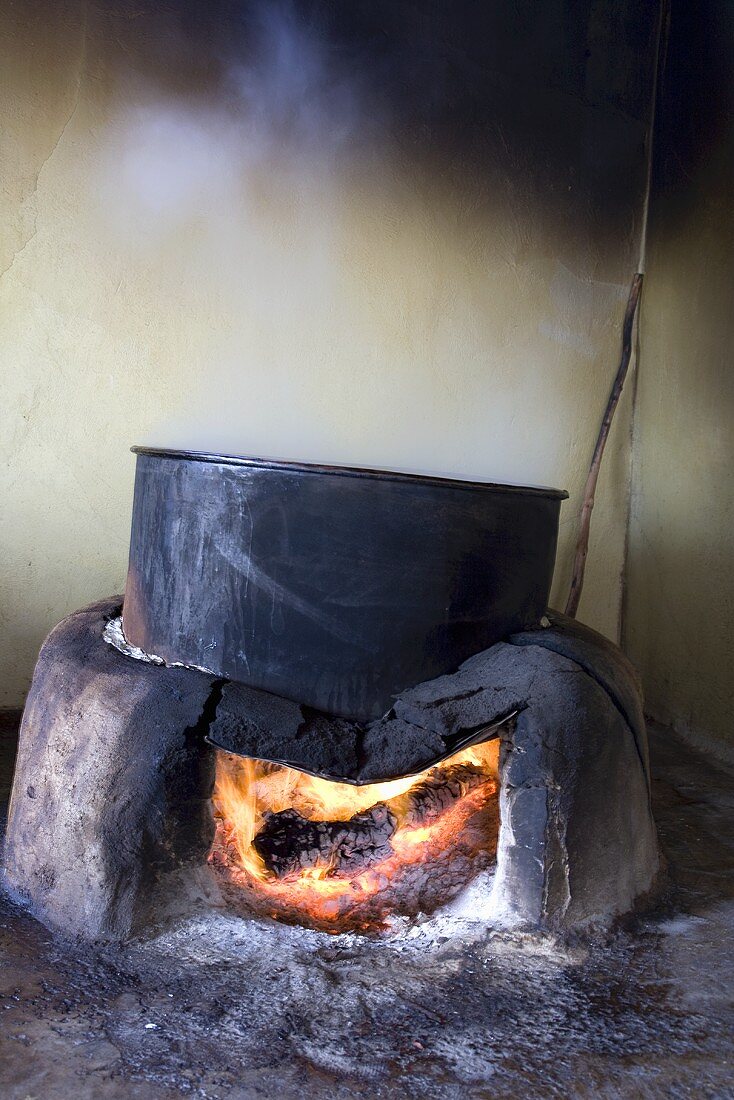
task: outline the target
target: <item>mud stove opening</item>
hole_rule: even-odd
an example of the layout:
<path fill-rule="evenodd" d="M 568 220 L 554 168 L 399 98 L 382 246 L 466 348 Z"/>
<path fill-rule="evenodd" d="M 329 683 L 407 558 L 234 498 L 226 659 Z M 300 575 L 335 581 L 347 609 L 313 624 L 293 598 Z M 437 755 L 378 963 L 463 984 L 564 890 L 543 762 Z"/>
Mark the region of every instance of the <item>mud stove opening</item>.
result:
<path fill-rule="evenodd" d="M 226 900 L 244 911 L 329 931 L 385 931 L 392 916 L 412 917 L 431 913 L 454 897 L 495 860 L 498 826 L 498 744 L 496 740 L 465 748 L 442 763 L 414 775 L 382 783 L 359 786 L 316 777 L 282 765 L 244 758 L 218 750 L 213 801 L 216 829 L 209 862 L 218 875 Z"/>

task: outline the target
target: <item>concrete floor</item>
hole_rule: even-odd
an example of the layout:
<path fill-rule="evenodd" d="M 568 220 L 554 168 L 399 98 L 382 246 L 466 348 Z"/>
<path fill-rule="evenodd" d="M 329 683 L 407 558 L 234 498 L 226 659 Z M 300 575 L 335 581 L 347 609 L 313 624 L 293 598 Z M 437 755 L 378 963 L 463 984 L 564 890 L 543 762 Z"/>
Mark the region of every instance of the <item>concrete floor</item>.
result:
<path fill-rule="evenodd" d="M 651 729 L 655 813 L 671 876 L 670 896 L 657 911 L 596 942 L 560 943 L 551 938 L 491 934 L 471 943 L 435 940 L 427 947 L 395 946 L 219 917 L 212 921 L 193 921 L 148 941 L 98 951 L 64 943 L 10 903 L 0 898 L 0 1097 L 9 1100 L 201 1097 L 213 1100 L 261 1098 L 351 1100 L 479 1100 L 546 1097 L 734 1097 L 732 1070 L 734 922 L 734 778 L 662 729 Z M 7 800 L 15 746 L 16 715 L 0 720 L 0 802 Z"/>

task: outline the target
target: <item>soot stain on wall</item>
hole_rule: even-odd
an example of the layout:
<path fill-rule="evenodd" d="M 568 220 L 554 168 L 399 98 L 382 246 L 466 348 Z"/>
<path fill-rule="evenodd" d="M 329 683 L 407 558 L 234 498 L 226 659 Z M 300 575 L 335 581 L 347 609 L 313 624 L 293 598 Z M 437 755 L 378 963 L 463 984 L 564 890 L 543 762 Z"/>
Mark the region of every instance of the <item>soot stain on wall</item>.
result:
<path fill-rule="evenodd" d="M 437 2 L 429 5 L 387 2 L 342 4 L 329 0 L 245 3 L 222 0 L 205 5 L 185 0 L 166 5 L 122 3 L 113 5 L 104 1 L 94 9 L 100 38 L 113 48 L 125 45 L 119 66 L 173 94 L 235 97 L 231 73 L 239 63 L 256 68 L 272 54 L 306 98 L 317 93 L 327 100 L 334 122 L 354 129 L 348 138 L 366 150 L 377 143 L 434 172 L 460 175 L 462 189 L 470 179 L 528 175 L 547 211 L 594 218 L 596 232 L 626 232 L 644 185 L 646 144 L 659 5 L 656 0 L 611 4 L 604 0 L 577 0 L 540 5 L 527 1 L 511 5 Z M 302 45 L 319 51 L 323 71 L 314 67 L 312 55 L 297 52 Z M 582 209 L 567 193 L 578 188 L 586 199 Z M 289 119 L 283 117 L 283 139 L 288 140 Z"/>

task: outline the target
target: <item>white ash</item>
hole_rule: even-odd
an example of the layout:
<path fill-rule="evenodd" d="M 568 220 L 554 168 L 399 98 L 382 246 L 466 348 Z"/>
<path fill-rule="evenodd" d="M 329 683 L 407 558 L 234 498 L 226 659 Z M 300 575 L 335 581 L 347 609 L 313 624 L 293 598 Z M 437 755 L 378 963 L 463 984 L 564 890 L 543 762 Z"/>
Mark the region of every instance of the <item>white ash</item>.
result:
<path fill-rule="evenodd" d="M 142 949 L 147 965 L 167 974 L 175 967 L 191 974 L 221 975 L 217 996 L 222 1008 L 216 1022 L 217 1030 L 253 1062 L 270 1043 L 263 1035 L 273 1035 L 286 1045 L 286 1058 L 351 1082 L 344 1096 L 422 1096 L 429 1100 L 451 1100 L 476 1095 L 470 1089 L 491 1079 L 514 1033 L 517 1002 L 527 1005 L 551 985 L 562 1006 L 554 1001 L 546 1012 L 561 1027 L 584 1010 L 572 975 L 587 959 L 588 945 L 572 948 L 550 933 L 501 933 L 480 922 L 443 911 L 426 920 L 395 922 L 392 933 L 367 937 L 355 933 L 335 935 L 260 919 L 248 920 L 212 910 L 200 913 L 146 943 L 127 947 L 128 959 Z M 410 1063 L 416 1089 L 405 1092 L 385 1088 L 384 1065 L 397 1059 Z M 440 1058 L 443 1074 L 451 1074 L 452 1085 L 447 1089 L 433 1080 L 429 1061 Z"/>
<path fill-rule="evenodd" d="M 129 642 L 124 633 L 122 616 L 117 616 L 106 623 L 103 633 L 103 639 L 125 656 L 151 664 L 173 668 L 186 668 L 214 676 L 219 675 L 203 666 L 181 662 L 168 662 L 158 655 L 149 653 Z"/>
<path fill-rule="evenodd" d="M 445 944 L 457 946 L 474 944 L 495 933 L 502 934 L 502 928 L 488 923 L 494 874 L 494 867 L 481 873 L 451 902 L 428 916 L 420 914 L 416 917 L 395 916 L 390 919 L 388 931 L 367 936 L 354 932 L 334 933 L 278 922 L 265 917 L 236 914 L 208 899 L 191 915 L 171 924 L 171 910 L 162 915 L 166 930 L 147 943 L 165 954 L 171 952 L 210 962 L 229 960 L 243 962 L 251 956 L 266 953 L 272 957 L 329 948 L 413 954 L 431 953 Z M 544 942 L 557 938 L 538 933 Z M 514 940 L 522 939 L 524 934 L 513 933 Z"/>

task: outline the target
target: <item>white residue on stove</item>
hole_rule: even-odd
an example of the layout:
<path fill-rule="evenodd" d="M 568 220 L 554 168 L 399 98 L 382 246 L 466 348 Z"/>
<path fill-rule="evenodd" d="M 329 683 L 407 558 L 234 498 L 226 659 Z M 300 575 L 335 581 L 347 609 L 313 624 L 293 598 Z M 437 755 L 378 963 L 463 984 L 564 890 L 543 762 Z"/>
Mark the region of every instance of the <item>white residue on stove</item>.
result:
<path fill-rule="evenodd" d="M 213 671 L 203 666 L 181 662 L 168 662 L 158 655 L 149 653 L 129 642 L 125 636 L 121 615 L 107 622 L 103 634 L 104 641 L 111 645 L 125 656 L 151 664 L 173 668 L 186 668 L 214 676 L 219 675 Z"/>

